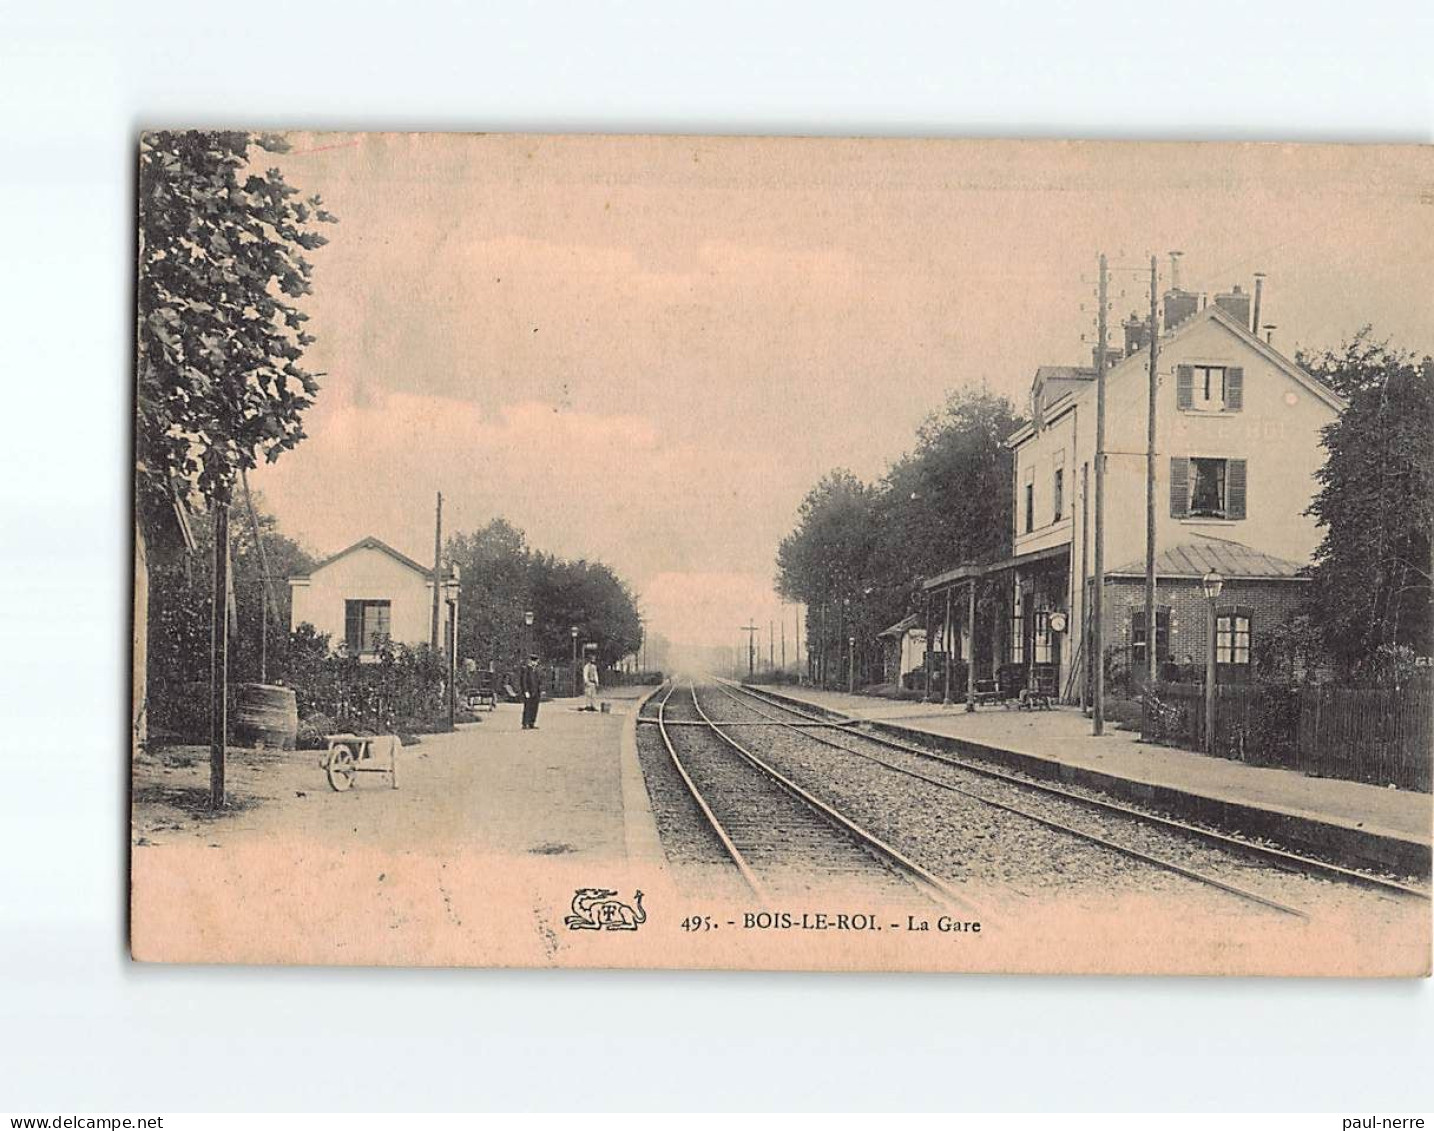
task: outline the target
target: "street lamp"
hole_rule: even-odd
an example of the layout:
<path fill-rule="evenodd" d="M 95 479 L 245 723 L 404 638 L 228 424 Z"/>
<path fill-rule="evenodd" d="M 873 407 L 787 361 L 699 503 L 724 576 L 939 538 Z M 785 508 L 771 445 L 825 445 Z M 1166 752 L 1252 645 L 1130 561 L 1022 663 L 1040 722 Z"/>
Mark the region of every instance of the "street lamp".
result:
<path fill-rule="evenodd" d="M 1202 586 L 1208 604 L 1205 691 L 1205 748 L 1208 753 L 1215 754 L 1216 692 L 1216 666 L 1217 660 L 1216 637 L 1216 603 L 1223 588 L 1224 580 L 1217 570 L 1212 569 L 1202 577 Z M 1147 647 L 1151 646 L 1154 634 L 1147 625 Z"/>
<path fill-rule="evenodd" d="M 451 575 L 443 584 L 444 598 L 448 607 L 449 620 L 448 691 L 448 721 L 450 732 L 456 727 L 456 678 L 458 645 L 457 630 L 458 605 L 461 592 L 460 578 L 461 574 L 459 563 L 451 563 Z"/>
<path fill-rule="evenodd" d="M 849 665 L 849 693 L 854 694 L 855 686 L 855 650 L 856 638 L 853 636 L 849 636 L 848 643 L 849 647 L 848 651 Z"/>
<path fill-rule="evenodd" d="M 572 693 L 575 698 L 578 694 L 577 644 L 579 633 L 579 627 L 575 625 L 570 627 L 571 645 L 571 671 Z"/>

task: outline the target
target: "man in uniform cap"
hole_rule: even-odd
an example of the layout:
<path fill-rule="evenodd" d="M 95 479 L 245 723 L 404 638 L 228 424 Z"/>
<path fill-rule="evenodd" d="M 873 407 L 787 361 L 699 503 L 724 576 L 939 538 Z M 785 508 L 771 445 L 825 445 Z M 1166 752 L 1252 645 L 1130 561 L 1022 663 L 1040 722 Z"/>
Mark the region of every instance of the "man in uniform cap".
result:
<path fill-rule="evenodd" d="M 538 668 L 538 655 L 529 655 L 527 664 L 520 670 L 520 694 L 523 704 L 522 729 L 535 729 L 541 694 L 541 680 Z"/>

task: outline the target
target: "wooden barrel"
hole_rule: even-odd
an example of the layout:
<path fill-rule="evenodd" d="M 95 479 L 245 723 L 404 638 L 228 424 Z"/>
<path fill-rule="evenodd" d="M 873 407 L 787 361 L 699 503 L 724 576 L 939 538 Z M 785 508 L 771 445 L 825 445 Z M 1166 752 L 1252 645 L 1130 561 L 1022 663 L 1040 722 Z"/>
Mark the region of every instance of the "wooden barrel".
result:
<path fill-rule="evenodd" d="M 240 742 L 261 744 L 280 749 L 293 749 L 296 741 L 298 716 L 295 693 L 292 688 L 252 683 L 239 685 L 236 695 L 233 733 Z"/>

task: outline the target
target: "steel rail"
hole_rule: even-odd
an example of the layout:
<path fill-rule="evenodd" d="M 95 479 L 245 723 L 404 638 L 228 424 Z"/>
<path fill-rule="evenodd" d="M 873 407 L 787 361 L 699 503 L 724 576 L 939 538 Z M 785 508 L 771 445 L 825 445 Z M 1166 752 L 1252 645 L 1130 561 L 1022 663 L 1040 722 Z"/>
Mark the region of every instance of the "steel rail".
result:
<path fill-rule="evenodd" d="M 897 765 L 873 755 L 854 750 L 810 731 L 798 730 L 814 740 L 854 756 L 871 761 L 888 769 L 1021 817 L 1047 827 L 1222 891 L 1239 898 L 1297 918 L 1310 919 L 1307 912 L 1177 863 L 1101 836 L 987 797 L 961 787 Z M 736 703 L 751 710 L 759 710 L 743 702 L 720 682 L 718 688 Z M 895 748 L 907 749 L 898 744 L 859 733 L 857 737 Z M 937 758 L 936 760 L 955 766 L 952 760 Z M 1016 784 L 1025 785 L 1020 779 L 1009 779 Z M 760 702 L 768 702 L 759 696 L 751 695 Z"/>
<path fill-rule="evenodd" d="M 894 864 L 899 874 L 924 894 L 939 904 L 977 916 L 986 922 L 996 922 L 997 917 L 958 891 L 924 867 L 792 781 L 722 730 L 722 724 L 713 720 L 706 714 L 697 698 L 696 685 L 692 682 L 689 686 L 695 710 L 715 735 L 732 748 L 741 758 L 784 790 L 856 840 L 857 844 L 888 864 Z"/>
<path fill-rule="evenodd" d="M 1132 817 L 1254 856 L 1293 873 L 1317 874 L 1377 890 L 1385 894 L 1430 901 L 1431 893 L 1399 882 L 1272 846 L 1260 844 L 1221 832 L 1111 801 L 1077 793 L 1046 783 L 1023 778 L 988 766 L 928 750 L 866 731 L 853 731 L 869 741 L 979 775 L 1055 796 L 1090 808 Z M 832 722 L 764 693 L 727 680 L 717 679 L 718 684 L 735 687 L 761 702 L 809 720 Z M 865 720 L 848 718 L 836 726 L 847 729 Z"/>
<path fill-rule="evenodd" d="M 692 779 L 677 752 L 668 732 L 665 716 L 666 706 L 678 686 L 673 682 L 658 704 L 656 721 L 661 738 L 671 761 L 709 826 L 753 893 L 763 900 L 768 898 L 767 891 L 732 840 Z"/>

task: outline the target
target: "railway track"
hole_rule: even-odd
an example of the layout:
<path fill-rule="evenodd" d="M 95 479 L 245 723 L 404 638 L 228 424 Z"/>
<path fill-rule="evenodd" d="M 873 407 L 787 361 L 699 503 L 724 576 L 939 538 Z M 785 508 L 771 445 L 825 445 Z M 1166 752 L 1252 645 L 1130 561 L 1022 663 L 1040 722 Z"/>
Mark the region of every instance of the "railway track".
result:
<path fill-rule="evenodd" d="M 1078 806 L 1106 817 L 1132 821 L 1175 835 L 1186 837 L 1285 872 L 1358 886 L 1401 901 L 1430 901 L 1429 893 L 1391 879 L 1353 870 L 1283 849 L 1257 843 L 1125 805 L 1010 774 L 993 767 L 924 749 L 892 738 L 854 729 L 855 719 L 837 723 L 731 681 L 719 680 L 717 685 L 726 695 L 750 710 L 758 711 L 775 723 L 802 724 L 805 729 L 820 721 L 847 739 L 901 753 L 1040 797 Z M 1307 918 L 1305 912 L 1180 864 L 1036 814 L 1022 813 L 1033 820 L 1066 831 L 1202 883 L 1287 913 Z M 812 739 L 943 789 L 961 793 L 1016 812 L 1023 812 L 1018 806 L 1006 806 L 971 791 L 888 762 L 879 757 L 812 733 Z M 738 695 L 793 717 L 787 720 L 762 711 Z"/>
<path fill-rule="evenodd" d="M 675 682 L 659 699 L 654 721 L 669 758 L 709 827 L 751 891 L 763 900 L 799 891 L 828 893 L 842 881 L 909 899 L 913 890 L 946 910 L 987 921 L 994 917 L 959 891 L 776 770 L 707 715 L 698 701 L 695 684 L 687 687 L 690 709 L 683 697 L 672 703 L 679 686 Z M 671 714 L 688 714 L 696 717 L 671 718 Z"/>

